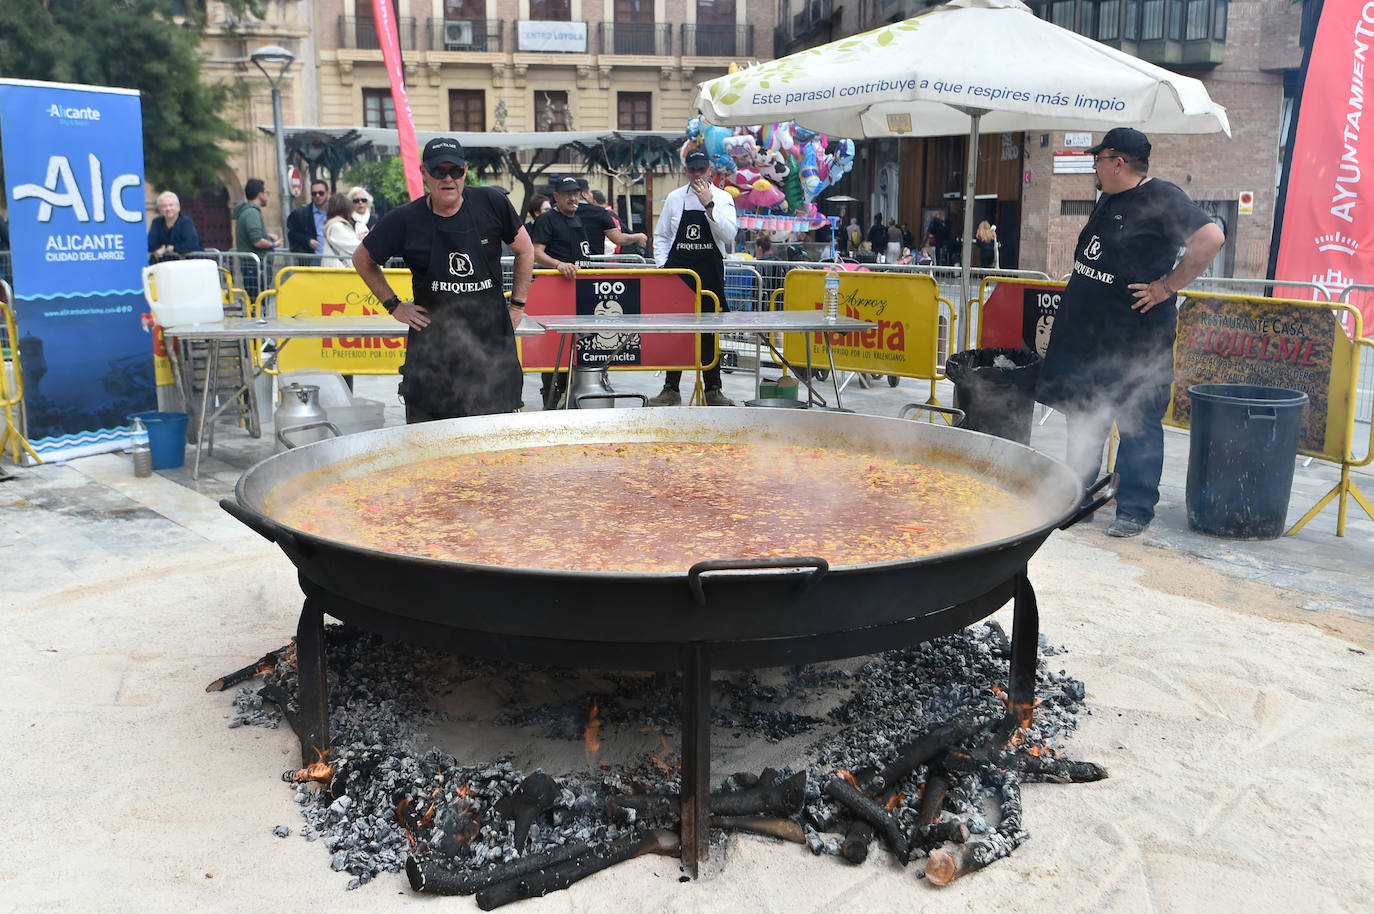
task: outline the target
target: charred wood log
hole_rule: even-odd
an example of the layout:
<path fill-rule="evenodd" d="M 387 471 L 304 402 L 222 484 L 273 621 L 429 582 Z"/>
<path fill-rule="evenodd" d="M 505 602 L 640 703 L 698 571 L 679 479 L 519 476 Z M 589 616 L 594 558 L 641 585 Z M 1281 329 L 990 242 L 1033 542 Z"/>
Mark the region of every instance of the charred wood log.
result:
<path fill-rule="evenodd" d="M 772 837 L 799 844 L 805 844 L 806 840 L 803 826 L 792 819 L 766 816 L 718 816 L 712 815 L 709 819 L 709 827 L 741 831 Z"/>
<path fill-rule="evenodd" d="M 931 851 L 925 870 L 926 877 L 935 885 L 942 886 L 967 873 L 983 868 L 1009 854 L 1029 836 L 1021 827 L 1022 808 L 1019 781 L 1013 772 L 1003 772 L 993 775 L 1000 798 L 1001 820 L 996 829 L 987 836 L 965 844 Z"/>
<path fill-rule="evenodd" d="M 800 813 L 805 801 L 807 775 L 802 771 L 784 780 L 777 780 L 777 771 L 765 770 L 755 787 L 731 792 L 712 793 L 709 800 L 710 813 L 714 816 L 739 816 L 762 815 L 786 817 Z M 622 825 L 641 819 L 659 821 L 680 819 L 680 797 L 657 794 L 611 796 L 607 801 L 607 815 L 613 821 Z"/>
<path fill-rule="evenodd" d="M 970 833 L 967 824 L 957 818 L 949 818 L 920 828 L 918 833 L 922 846 L 929 848 L 948 842 L 963 844 L 969 841 Z"/>
<path fill-rule="evenodd" d="M 868 855 L 869 846 L 875 837 L 875 833 L 872 825 L 866 821 L 860 820 L 851 823 L 845 835 L 841 848 L 841 854 L 849 862 L 857 865 L 865 862 Z"/>
<path fill-rule="evenodd" d="M 1095 763 L 1047 756 L 1036 756 L 1020 752 L 984 748 L 965 752 L 950 752 L 942 762 L 951 769 L 966 772 L 986 768 L 1006 769 L 1019 772 L 1031 779 L 1057 783 L 1084 783 L 1107 779 L 1108 769 Z"/>
<path fill-rule="evenodd" d="M 759 783 L 760 776 L 749 772 L 737 772 L 725 778 L 721 786 L 721 792 L 737 792 L 754 787 Z"/>
<path fill-rule="evenodd" d="M 904 866 L 910 861 L 910 853 L 907 838 L 896 818 L 883 807 L 866 796 L 846 780 L 835 777 L 825 785 L 824 792 L 856 816 L 871 824 L 887 846 Z"/>
<path fill-rule="evenodd" d="M 301 736 L 301 729 L 299 715 L 290 708 L 290 698 L 287 692 L 275 680 L 268 678 L 261 687 L 258 694 L 277 705 L 283 719 L 297 736 Z"/>
<path fill-rule="evenodd" d="M 442 895 L 471 895 L 489 886 L 506 882 L 529 873 L 555 866 L 589 852 L 589 844 L 577 842 L 478 872 L 454 872 L 427 857 L 411 854 L 406 861 L 407 876 L 414 891 Z M 416 828 L 417 818 L 398 807 L 398 817 L 409 823 L 408 830 Z"/>
<path fill-rule="evenodd" d="M 674 832 L 655 830 L 644 834 L 626 836 L 609 844 L 593 847 L 583 854 L 561 863 L 503 882 L 492 885 L 476 893 L 475 899 L 479 908 L 488 911 L 525 898 L 539 897 L 567 887 L 584 878 L 616 864 L 649 853 L 672 855 L 679 852 L 679 836 Z"/>
<path fill-rule="evenodd" d="M 944 802 L 949 789 L 949 778 L 942 765 L 933 767 L 928 773 L 918 812 L 918 823 L 921 828 L 929 828 L 940 820 Z"/>
<path fill-rule="evenodd" d="M 982 722 L 972 719 L 960 718 L 943 724 L 921 735 L 904 746 L 893 761 L 878 773 L 870 773 L 857 779 L 861 790 L 871 796 L 890 795 L 901 781 L 941 753 L 962 742 L 981 728 Z"/>
<path fill-rule="evenodd" d="M 290 644 L 276 650 L 269 652 L 257 661 L 242 668 L 217 679 L 206 686 L 205 692 L 223 691 L 253 678 L 258 675 L 273 671 L 280 657 L 290 649 Z"/>
<path fill-rule="evenodd" d="M 554 807 L 560 798 L 561 790 L 555 781 L 543 771 L 537 771 L 525 778 L 514 791 L 497 802 L 493 808 L 503 816 L 515 820 L 514 840 L 516 849 L 523 852 L 530 828 L 536 819 Z"/>

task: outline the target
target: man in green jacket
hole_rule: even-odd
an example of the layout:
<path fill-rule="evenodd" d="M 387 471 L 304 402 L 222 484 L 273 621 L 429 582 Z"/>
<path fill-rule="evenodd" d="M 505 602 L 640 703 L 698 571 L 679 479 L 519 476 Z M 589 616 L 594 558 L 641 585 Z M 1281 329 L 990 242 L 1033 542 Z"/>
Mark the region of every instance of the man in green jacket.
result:
<path fill-rule="evenodd" d="M 267 233 L 262 213 L 267 204 L 268 194 L 262 179 L 250 178 L 245 185 L 245 200 L 236 205 L 232 213 L 235 225 L 236 251 L 258 255 L 279 246 L 280 236 Z M 260 291 L 258 259 L 242 258 L 241 267 L 243 287 L 251 301 L 256 300 Z"/>

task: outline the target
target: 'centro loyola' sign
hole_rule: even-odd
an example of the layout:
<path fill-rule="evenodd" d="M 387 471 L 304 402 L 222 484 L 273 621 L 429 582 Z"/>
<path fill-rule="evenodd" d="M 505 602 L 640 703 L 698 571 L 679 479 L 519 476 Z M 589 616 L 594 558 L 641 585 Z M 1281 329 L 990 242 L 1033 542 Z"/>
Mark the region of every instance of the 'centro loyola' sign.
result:
<path fill-rule="evenodd" d="M 521 51 L 564 52 L 587 53 L 587 23 L 582 21 L 562 21 L 522 20 L 518 22 L 518 34 L 517 49 Z"/>

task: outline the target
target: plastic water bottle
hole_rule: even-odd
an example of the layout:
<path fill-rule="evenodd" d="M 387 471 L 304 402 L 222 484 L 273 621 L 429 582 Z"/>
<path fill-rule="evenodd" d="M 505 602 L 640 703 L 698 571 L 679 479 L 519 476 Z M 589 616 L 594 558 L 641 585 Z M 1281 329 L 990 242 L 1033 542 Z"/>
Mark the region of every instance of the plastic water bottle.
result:
<path fill-rule="evenodd" d="M 828 321 L 836 321 L 838 316 L 840 278 L 838 269 L 830 268 L 826 273 L 824 283 L 823 314 L 824 319 Z"/>
<path fill-rule="evenodd" d="M 130 451 L 133 461 L 135 477 L 148 477 L 152 474 L 151 453 L 147 428 L 140 418 L 134 417 L 131 424 L 131 438 L 133 445 Z"/>

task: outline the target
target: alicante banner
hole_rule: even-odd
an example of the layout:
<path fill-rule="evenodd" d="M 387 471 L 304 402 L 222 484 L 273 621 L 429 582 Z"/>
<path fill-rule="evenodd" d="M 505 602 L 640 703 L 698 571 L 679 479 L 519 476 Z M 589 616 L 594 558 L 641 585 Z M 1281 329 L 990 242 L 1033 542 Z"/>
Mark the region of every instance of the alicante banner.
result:
<path fill-rule="evenodd" d="M 1374 283 L 1374 190 L 1362 177 L 1374 157 L 1374 142 L 1363 133 L 1365 70 L 1374 38 L 1374 5 L 1363 0 L 1326 0 L 1320 15 L 1302 93 L 1296 135 L 1289 173 L 1275 278 L 1320 284 L 1334 302 L 1348 285 Z M 1314 290 L 1278 287 L 1274 295 L 1287 298 L 1314 299 Z M 1373 333 L 1374 303 L 1374 299 L 1362 307 L 1364 332 Z"/>
<path fill-rule="evenodd" d="M 140 271 L 146 260 L 145 202 L 140 99 L 135 90 L 0 79 L 0 135 L 9 213 L 16 311 L 29 438 L 42 460 L 59 460 L 126 447 L 128 415 L 156 407 L 152 340 L 140 317 L 145 308 Z"/>

